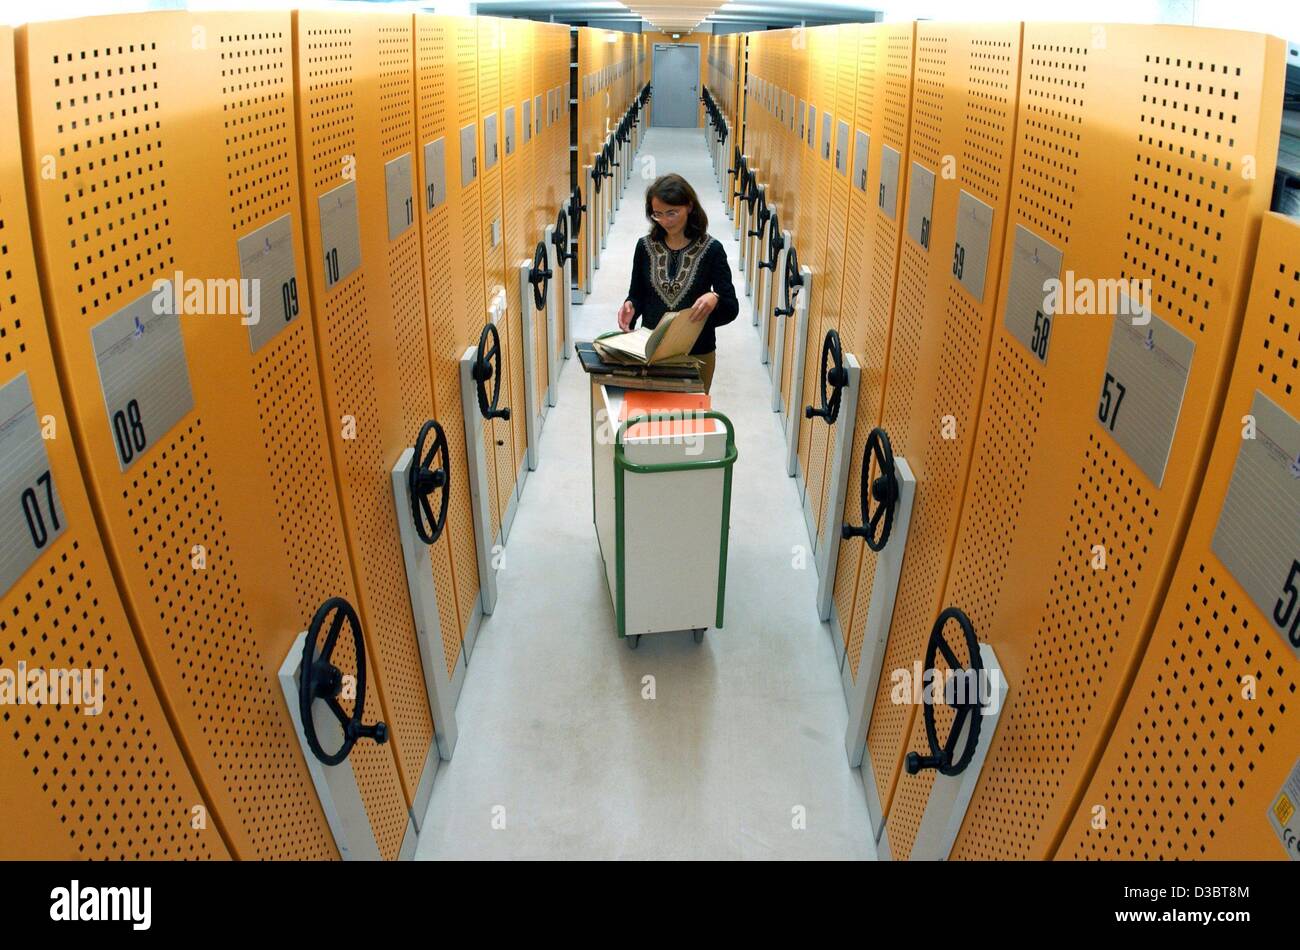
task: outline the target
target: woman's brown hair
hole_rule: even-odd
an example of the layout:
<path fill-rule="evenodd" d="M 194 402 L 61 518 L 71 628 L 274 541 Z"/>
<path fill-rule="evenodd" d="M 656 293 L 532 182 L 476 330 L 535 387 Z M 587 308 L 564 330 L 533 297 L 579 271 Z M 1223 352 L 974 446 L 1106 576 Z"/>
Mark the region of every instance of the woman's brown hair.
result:
<path fill-rule="evenodd" d="M 656 198 L 662 203 L 671 207 L 683 207 L 689 205 L 691 209 L 687 217 L 685 232 L 686 237 L 692 240 L 707 233 L 708 219 L 692 186 L 681 176 L 675 173 L 671 173 L 657 177 L 646 190 L 645 203 L 645 214 L 651 225 L 650 237 L 661 242 L 666 236 L 666 232 L 661 225 L 652 218 L 652 200 Z"/>

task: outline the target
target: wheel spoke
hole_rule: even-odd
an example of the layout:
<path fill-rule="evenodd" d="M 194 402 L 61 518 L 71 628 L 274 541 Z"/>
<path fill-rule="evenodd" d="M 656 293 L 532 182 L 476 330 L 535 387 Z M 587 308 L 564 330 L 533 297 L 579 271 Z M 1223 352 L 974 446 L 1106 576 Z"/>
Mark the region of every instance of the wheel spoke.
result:
<path fill-rule="evenodd" d="M 326 640 L 318 657 L 328 660 L 332 655 L 337 639 L 345 618 L 344 612 L 340 609 L 335 611 L 334 617 L 327 635 Z"/>
<path fill-rule="evenodd" d="M 955 708 L 955 716 L 951 729 L 944 746 L 944 751 L 950 765 L 955 758 L 954 753 L 964 725 L 972 710 L 970 706 L 962 705 Z"/>
<path fill-rule="evenodd" d="M 332 711 L 339 723 L 345 727 L 349 724 L 351 718 L 342 707 L 335 696 L 323 697 L 327 707 Z"/>
<path fill-rule="evenodd" d="M 962 666 L 947 641 L 941 636 L 936 645 L 938 649 L 951 669 L 956 670 L 962 669 Z"/>

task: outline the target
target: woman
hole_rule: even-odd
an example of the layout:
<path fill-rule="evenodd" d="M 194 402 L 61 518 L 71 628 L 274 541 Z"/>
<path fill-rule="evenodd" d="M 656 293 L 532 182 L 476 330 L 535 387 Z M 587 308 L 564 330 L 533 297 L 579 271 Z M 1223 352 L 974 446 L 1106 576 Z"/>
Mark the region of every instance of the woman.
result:
<path fill-rule="evenodd" d="M 665 313 L 688 309 L 691 321 L 707 321 L 690 353 L 701 360 L 701 378 L 708 393 L 716 365 L 715 328 L 734 320 L 740 310 L 723 244 L 707 234 L 708 220 L 691 185 L 680 175 L 670 174 L 658 177 L 646 191 L 646 214 L 652 228 L 636 245 L 628 296 L 618 311 L 618 324 L 625 331 L 630 330 L 639 315 L 644 327 L 654 329 Z"/>

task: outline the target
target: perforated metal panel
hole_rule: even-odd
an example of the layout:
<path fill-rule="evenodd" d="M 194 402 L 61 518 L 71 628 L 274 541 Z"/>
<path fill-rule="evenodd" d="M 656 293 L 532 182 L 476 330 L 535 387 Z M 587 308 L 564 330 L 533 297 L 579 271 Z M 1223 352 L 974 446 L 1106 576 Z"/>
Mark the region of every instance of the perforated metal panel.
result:
<path fill-rule="evenodd" d="M 478 117 L 482 154 L 480 165 L 480 211 L 482 224 L 485 283 L 488 303 L 502 289 L 506 295 L 509 318 L 499 328 L 502 351 L 502 370 L 505 376 L 500 382 L 500 405 L 512 407 L 512 417 L 522 417 L 522 385 L 516 390 L 514 384 L 515 367 L 521 365 L 522 356 L 515 357 L 515 348 L 519 346 L 518 333 L 511 335 L 511 323 L 518 318 L 517 280 L 507 279 L 513 275 L 507 255 L 510 242 L 503 212 L 503 154 L 500 130 L 503 100 L 502 81 L 504 76 L 510 83 L 512 94 L 516 85 L 514 60 L 505 52 L 506 34 L 502 20 L 488 17 L 475 17 L 478 34 Z M 495 541 L 515 490 L 517 469 L 513 420 L 494 419 L 484 422 L 484 444 L 487 457 L 495 461 L 488 469 L 494 495 L 492 526 Z M 486 309 L 475 331 L 474 343 L 487 317 Z M 514 306 L 510 305 L 511 284 L 516 285 Z M 512 190 L 515 185 L 512 159 Z"/>
<path fill-rule="evenodd" d="M 320 329 L 319 344 L 326 409 L 348 542 L 357 566 L 361 616 L 375 654 L 375 681 L 390 722 L 391 738 L 408 803 L 413 802 L 434 736 L 398 533 L 397 518 L 410 516 L 394 504 L 390 472 L 403 450 L 414 444 L 420 425 L 434 415 L 423 305 L 423 279 L 419 228 L 415 225 L 413 173 L 394 186 L 388 173 L 394 161 L 416 162 L 413 21 L 409 16 L 336 14 L 304 10 L 295 15 L 299 150 L 314 159 L 314 177 L 305 195 L 308 266 Z M 329 277 L 330 253 L 340 227 L 354 229 L 361 259 L 356 269 Z M 355 188 L 356 217 L 341 226 L 325 216 L 341 186 Z M 433 558 L 437 572 L 449 571 L 445 550 Z M 394 233 L 389 201 L 404 213 Z M 445 599 L 439 598 L 444 622 L 452 621 Z"/>
<path fill-rule="evenodd" d="M 1047 857 L 1054 851 L 1072 815 L 1144 647 L 1188 520 L 1240 316 L 1254 235 L 1267 199 L 1278 129 L 1282 43 L 1256 35 L 1169 27 L 1103 26 L 1068 26 L 1025 26 L 1017 143 L 1011 226 L 1005 235 L 986 412 L 981 421 L 955 557 L 943 601 L 968 611 L 980 637 L 995 647 L 1012 692 L 953 853 L 955 857 Z M 1113 336 L 1132 319 L 1072 313 L 1014 293 L 1017 240 L 1021 267 L 1049 258 L 1048 244 L 1063 251 L 1062 280 L 1151 279 L 1153 353 L 1162 353 L 1174 330 L 1195 345 L 1166 464 L 1152 476 L 1101 416 Z M 1146 405 L 1142 388 L 1178 363 L 1170 356 L 1160 366 L 1126 379 L 1132 413 Z M 1026 333 L 1036 303 L 1051 312 L 1049 346 L 1034 351 Z M 926 790 L 904 778 L 895 797 L 901 802 L 923 801 Z M 1140 428 L 1150 437 L 1160 433 L 1160 417 L 1146 412 Z M 1258 179 L 1241 176 L 1244 155 L 1253 156 Z"/>
<path fill-rule="evenodd" d="M 1288 571 L 1295 558 L 1296 537 L 1273 537 L 1250 526 L 1251 512 L 1229 512 L 1230 487 L 1239 476 L 1250 485 L 1246 457 L 1270 459 L 1285 480 L 1291 453 L 1280 454 L 1283 442 L 1293 441 L 1300 412 L 1300 229 L 1294 220 L 1270 214 L 1263 223 L 1242 333 L 1213 450 L 1185 542 L 1149 644 L 1097 766 L 1066 827 L 1057 858 L 1148 860 L 1176 858 L 1262 859 L 1298 856 L 1281 841 L 1269 819 L 1289 819 L 1285 805 L 1273 811 L 1300 755 L 1300 711 L 1296 707 L 1300 668 L 1288 627 L 1280 629 L 1276 613 L 1286 619 Z M 1267 613 L 1243 584 L 1249 576 L 1216 539 L 1223 518 L 1251 534 L 1253 554 L 1275 585 L 1268 587 Z M 1265 499 L 1253 494 L 1250 506 L 1264 521 L 1296 519 L 1295 501 L 1279 493 Z M 968 833 L 967 850 L 1020 852 L 1020 841 L 977 840 Z M 1260 398 L 1271 401 L 1284 417 L 1278 420 L 1258 415 Z M 1244 437 L 1246 420 L 1254 421 L 1261 450 Z"/>
<path fill-rule="evenodd" d="M 53 155 L 57 174 L 34 178 L 38 255 L 50 285 L 49 320 L 84 467 L 112 562 L 173 722 L 236 855 L 244 857 L 332 857 L 335 851 L 275 676 L 291 642 L 327 596 L 356 597 L 332 486 L 316 377 L 303 252 L 297 227 L 289 224 L 278 247 L 261 229 L 298 214 L 292 108 L 292 37 L 288 15 L 195 16 L 173 13 L 96 19 L 93 32 L 76 23 L 33 24 L 22 31 L 28 168 L 41 169 Z M 129 304 L 147 317 L 156 280 L 232 281 L 257 263 L 236 248 L 255 231 L 268 250 L 294 254 L 283 285 L 266 288 L 260 316 L 281 326 L 269 333 L 242 325 L 237 304 L 190 300 L 180 316 L 137 324 L 137 339 L 176 339 L 184 372 L 160 379 L 173 362 L 149 362 L 143 376 L 130 380 L 142 401 L 162 382 L 193 395 L 174 423 L 137 414 L 132 434 L 148 439 L 125 452 L 106 411 L 105 392 L 122 382 L 112 362 L 97 364 L 91 330 Z M 382 854 L 395 858 L 408 819 L 391 748 L 365 743 L 353 756 L 363 797 Z M 233 172 L 251 161 L 266 169 L 260 183 Z M 369 689 L 369 716 L 382 714 L 378 691 Z M 296 284 L 297 316 L 289 307 L 288 280 Z"/>
<path fill-rule="evenodd" d="M 505 446 L 498 446 L 498 472 L 503 514 L 516 487 L 516 479 L 527 448 L 523 334 L 527 330 L 516 269 L 519 261 L 530 254 L 531 247 L 527 246 L 529 181 L 523 158 L 517 150 L 511 155 L 502 145 L 500 204 L 496 212 L 503 224 L 503 238 L 498 252 L 504 261 L 502 273 L 507 302 L 507 324 L 502 329 L 502 343 L 505 356 L 503 367 L 508 377 L 502 383 L 502 401 L 513 409 L 508 421 L 510 478 L 504 479 Z M 500 104 L 503 115 L 526 94 L 530 94 L 531 55 L 523 20 L 502 19 L 493 26 L 499 37 Z"/>
<path fill-rule="evenodd" d="M 825 107 L 830 117 L 830 140 L 824 143 L 819 140 L 819 157 L 823 143 L 830 157 L 819 160 L 829 163 L 829 197 L 824 275 L 817 297 L 822 301 L 819 324 L 810 323 L 809 350 L 816 364 L 813 395 L 820 391 L 820 347 L 828 331 L 847 332 L 856 337 L 857 313 L 843 309 L 841 295 L 846 279 L 846 267 L 856 268 L 857 262 L 847 256 L 850 186 L 847 172 L 849 141 L 839 142 L 837 130 L 842 123 L 852 123 L 855 112 L 858 75 L 861 70 L 858 52 L 860 28 L 855 25 L 836 26 L 830 37 L 835 46 L 833 82 L 825 85 Z M 808 425 L 810 445 L 808 461 L 805 473 L 811 508 L 820 544 L 824 530 L 822 515 L 829 489 L 829 475 L 835 440 L 834 428 L 817 419 Z"/>
<path fill-rule="evenodd" d="M 195 829 L 194 816 L 211 810 L 177 744 L 135 640 L 127 612 L 117 592 L 79 468 L 71 429 L 61 398 L 38 285 L 17 135 L 7 137 L 0 152 L 0 461 L 6 576 L 0 582 L 0 668 L 13 678 L 8 685 L 27 699 L 28 671 L 48 684 L 50 673 L 77 670 L 91 689 L 55 690 L 56 704 L 14 706 L 11 695 L 0 713 L 5 738 L 0 748 L 3 796 L 11 816 L 0 829 L 0 850 L 7 858 L 206 859 L 229 857 L 214 817 Z M 0 31 L 0 125 L 18 129 L 13 30 L 3 27 Z M 102 693 L 94 687 L 96 671 L 102 676 Z"/>
<path fill-rule="evenodd" d="M 891 701 L 892 670 L 907 669 L 922 656 L 933 621 L 942 608 L 945 582 L 953 551 L 980 407 L 988 346 L 994 320 L 998 255 L 990 261 L 981 296 L 973 293 L 958 277 L 954 259 L 967 195 L 976 194 L 989 212 L 984 239 L 988 251 L 1001 247 L 1009 197 L 1020 42 L 1020 24 L 945 26 L 917 23 L 916 30 L 909 162 L 900 168 L 908 183 L 897 221 L 903 232 L 882 419 L 896 455 L 905 456 L 916 477 L 917 489 L 898 590 L 868 734 L 868 745 L 882 808 L 889 817 L 892 791 L 916 707 Z M 865 623 L 872 576 L 863 575 L 855 597 L 854 628 Z M 990 162 L 1003 170 L 1000 178 L 988 178 L 985 166 Z"/>
<path fill-rule="evenodd" d="M 836 27 L 818 27 L 803 30 L 808 60 L 807 78 L 809 99 L 817 108 L 813 148 L 801 147 L 802 193 L 797 212 L 795 240 L 801 264 L 809 266 L 819 284 L 811 299 L 811 309 L 808 315 L 808 340 L 803 367 L 792 367 L 792 372 L 802 372 L 804 404 L 819 400 L 823 313 L 835 306 L 821 290 L 829 278 L 826 252 L 830 211 L 832 162 L 821 157 L 821 128 L 823 111 L 835 109 L 838 77 Z M 825 448 L 825 426 L 821 421 L 803 419 L 799 427 L 798 462 L 812 500 L 820 497 L 820 477 L 824 462 L 819 462 L 815 475 L 810 473 L 813 437 L 817 437 L 820 454 L 824 460 Z M 810 483 L 812 476 L 818 479 L 816 486 Z M 802 415 L 803 406 L 796 409 Z"/>
<path fill-rule="evenodd" d="M 461 166 L 460 128 L 464 125 L 463 104 L 467 99 L 471 116 L 475 110 L 477 84 L 476 45 L 457 42 L 464 33 L 474 34 L 472 21 L 420 14 L 415 17 L 418 133 L 422 179 L 427 200 L 420 202 L 427 323 L 435 413 L 445 432 L 453 467 L 447 526 L 439 544 L 449 547 L 457 622 L 449 625 L 441 614 L 443 647 L 449 673 L 455 668 L 479 593 L 479 583 L 459 382 L 459 360 L 466 347 L 475 341 L 473 325 L 485 309 L 482 296 L 482 265 L 477 182 L 465 188 L 457 171 Z M 441 142 L 442 168 L 432 167 L 424 160 L 430 144 Z M 441 184 L 443 200 L 431 209 L 427 188 Z M 439 579 L 438 594 L 440 614 L 449 602 L 445 579 Z"/>
<path fill-rule="evenodd" d="M 861 26 L 858 48 L 859 65 L 850 161 L 848 245 L 845 252 L 846 270 L 840 304 L 845 348 L 857 356 L 861 367 L 857 416 L 848 482 L 847 522 L 861 524 L 857 498 L 863 452 L 869 431 L 880 424 L 892 327 L 892 312 L 901 240 L 901 208 L 882 208 L 879 198 L 883 149 L 890 148 L 908 163 L 914 28 L 912 24 Z M 875 572 L 876 554 L 857 539 L 840 542 L 834 588 L 834 607 L 844 641 L 851 677 L 856 680 L 871 584 Z M 860 601 L 864 613 L 855 614 Z"/>

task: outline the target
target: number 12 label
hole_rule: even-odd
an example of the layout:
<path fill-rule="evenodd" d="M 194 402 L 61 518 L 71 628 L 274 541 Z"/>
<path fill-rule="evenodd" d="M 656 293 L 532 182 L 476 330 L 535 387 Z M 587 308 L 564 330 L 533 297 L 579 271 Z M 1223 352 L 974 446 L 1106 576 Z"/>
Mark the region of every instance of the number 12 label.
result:
<path fill-rule="evenodd" d="M 0 595 L 5 594 L 65 529 L 66 520 L 53 479 L 27 375 L 23 373 L 0 388 Z"/>
<path fill-rule="evenodd" d="M 1295 655 L 1300 657 L 1300 423 L 1260 391 L 1255 392 L 1250 410 L 1255 423 L 1255 439 L 1242 438 L 1211 546 L 1213 550 Z"/>

